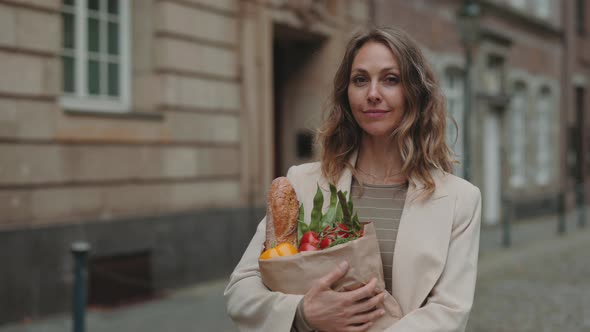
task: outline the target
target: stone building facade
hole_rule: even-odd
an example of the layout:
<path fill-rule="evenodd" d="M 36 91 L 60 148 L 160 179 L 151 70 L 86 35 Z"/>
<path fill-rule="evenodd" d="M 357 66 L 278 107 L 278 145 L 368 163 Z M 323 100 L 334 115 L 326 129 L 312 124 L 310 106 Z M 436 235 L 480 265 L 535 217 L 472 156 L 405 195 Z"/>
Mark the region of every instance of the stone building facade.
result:
<path fill-rule="evenodd" d="M 137 288 L 137 294 L 156 293 L 166 289 L 224 276 L 235 266 L 264 211 L 265 191 L 273 177 L 285 173 L 287 165 L 310 160 L 313 156 L 310 137 L 346 40 L 353 32 L 367 25 L 370 12 L 368 1 L 214 0 L 0 0 L 0 129 L 0 265 L 0 323 L 70 309 L 73 282 L 70 246 L 74 241 L 86 241 L 91 245 L 89 272 L 89 301 L 116 301 L 117 294 L 108 294 L 113 285 L 112 274 L 127 282 L 125 289 Z"/>
<path fill-rule="evenodd" d="M 473 51 L 473 62 L 471 72 L 472 107 L 465 111 L 463 88 L 465 80 L 466 60 L 457 16 L 463 1 L 378 1 L 375 20 L 379 25 L 396 25 L 406 30 L 419 41 L 438 75 L 446 95 L 449 112 L 457 121 L 460 128 L 464 126 L 463 111 L 469 112 L 468 123 L 469 151 L 464 151 L 464 132 L 460 130 L 455 150 L 461 160 L 466 153 L 470 156 L 470 181 L 481 188 L 483 199 L 483 221 L 487 224 L 497 224 L 506 217 L 505 213 L 510 209 L 516 218 L 556 212 L 563 189 L 562 178 L 565 167 L 563 155 L 565 99 L 570 98 L 561 83 L 565 80 L 566 53 L 564 42 L 567 31 L 564 16 L 565 2 L 526 0 L 515 1 L 503 0 L 476 1 L 480 9 L 478 34 Z M 461 176 L 464 171 L 459 166 L 457 173 Z"/>

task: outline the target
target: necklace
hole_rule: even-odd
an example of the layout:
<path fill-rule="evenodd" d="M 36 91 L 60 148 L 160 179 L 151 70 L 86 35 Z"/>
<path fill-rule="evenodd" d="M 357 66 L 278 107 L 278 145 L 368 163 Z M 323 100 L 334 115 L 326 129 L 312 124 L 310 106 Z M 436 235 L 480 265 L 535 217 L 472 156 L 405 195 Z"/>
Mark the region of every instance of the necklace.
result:
<path fill-rule="evenodd" d="M 387 180 L 393 179 L 394 178 L 398 176 L 402 173 L 401 171 L 391 175 L 388 175 L 384 177 L 377 176 L 366 171 L 357 166 L 356 169 L 357 170 L 361 173 L 370 177 L 371 178 L 380 182 L 388 182 Z"/>

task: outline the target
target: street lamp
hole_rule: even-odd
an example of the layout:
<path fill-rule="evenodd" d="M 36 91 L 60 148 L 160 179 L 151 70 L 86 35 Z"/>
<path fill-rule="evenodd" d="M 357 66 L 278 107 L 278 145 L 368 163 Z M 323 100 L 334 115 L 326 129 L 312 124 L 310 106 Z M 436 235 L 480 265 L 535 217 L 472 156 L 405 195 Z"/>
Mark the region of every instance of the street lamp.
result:
<path fill-rule="evenodd" d="M 464 178 L 469 181 L 471 180 L 470 149 L 470 128 L 469 123 L 472 104 L 472 73 L 472 56 L 473 50 L 479 39 L 480 30 L 479 25 L 479 21 L 481 14 L 481 9 L 478 3 L 473 0 L 464 0 L 457 16 L 458 20 L 458 25 L 462 43 L 464 48 L 465 60 L 464 83 L 464 95 L 463 124 L 463 156 Z"/>

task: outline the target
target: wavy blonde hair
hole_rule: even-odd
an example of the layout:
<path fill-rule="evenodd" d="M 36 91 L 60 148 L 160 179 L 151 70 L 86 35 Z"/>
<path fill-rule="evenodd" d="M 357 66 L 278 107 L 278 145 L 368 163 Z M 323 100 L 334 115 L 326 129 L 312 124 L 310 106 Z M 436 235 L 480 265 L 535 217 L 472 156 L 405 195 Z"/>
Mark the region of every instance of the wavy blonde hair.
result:
<path fill-rule="evenodd" d="M 394 28 L 376 28 L 356 35 L 348 43 L 341 63 L 334 77 L 333 90 L 325 110 L 323 124 L 318 133 L 318 142 L 321 147 L 321 164 L 323 175 L 333 183 L 337 182 L 343 170 L 348 166 L 355 175 L 356 171 L 348 161 L 352 153 L 360 147 L 362 131 L 352 115 L 348 99 L 348 88 L 353 60 L 361 47 L 368 42 L 378 42 L 389 48 L 400 66 L 400 79 L 406 103 L 406 109 L 399 124 L 390 137 L 393 143 L 398 145 L 402 160 L 402 174 L 409 179 L 415 178 L 424 183 L 424 193 L 427 198 L 435 191 L 435 185 L 431 172 L 433 168 L 452 173 L 455 161 L 452 151 L 446 142 L 446 111 L 445 100 L 432 70 L 418 46 L 404 31 Z"/>

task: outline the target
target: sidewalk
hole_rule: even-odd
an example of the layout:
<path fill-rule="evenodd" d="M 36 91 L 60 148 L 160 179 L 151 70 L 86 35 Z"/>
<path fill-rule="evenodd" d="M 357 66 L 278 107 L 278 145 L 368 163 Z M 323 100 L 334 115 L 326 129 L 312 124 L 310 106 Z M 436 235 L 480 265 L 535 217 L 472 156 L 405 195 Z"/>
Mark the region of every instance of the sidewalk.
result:
<path fill-rule="evenodd" d="M 164 298 L 141 304 L 110 310 L 91 310 L 87 311 L 86 332 L 161 332 L 184 331 L 238 332 L 225 312 L 225 306 L 222 294 L 227 280 L 218 280 L 192 287 L 178 290 Z M 0 332 L 67 332 L 72 331 L 71 317 L 67 315 L 61 315 L 26 324 L 12 324 L 0 327 Z"/>
<path fill-rule="evenodd" d="M 531 283 L 532 289 L 526 287 L 527 280 L 535 279 L 529 274 L 550 275 L 544 269 L 550 270 L 554 268 L 547 262 L 578 265 L 570 279 L 577 278 L 578 285 L 584 284 L 590 286 L 590 264 L 581 257 L 590 250 L 590 231 L 588 227 L 581 231 L 576 227 L 574 218 L 568 218 L 567 231 L 564 236 L 557 236 L 557 216 L 516 223 L 512 228 L 512 247 L 508 249 L 502 248 L 501 243 L 502 236 L 501 227 L 482 227 L 481 239 L 478 289 L 469 331 L 590 331 L 590 321 L 585 329 L 514 329 L 514 325 L 507 325 L 507 329 L 500 328 L 501 321 L 514 323 L 515 318 L 508 318 L 511 307 L 513 314 L 527 316 L 527 322 L 538 315 L 532 308 L 544 301 L 542 289 L 551 287 L 550 281 L 544 281 L 541 287 L 538 283 Z M 227 279 L 214 281 L 175 291 L 165 298 L 138 305 L 106 311 L 96 311 L 90 310 L 87 314 L 87 332 L 123 332 L 202 331 L 233 332 L 238 331 L 226 314 L 222 295 Z M 0 327 L 0 332 L 60 332 L 72 330 L 70 316 L 66 314 L 41 320 L 26 324 L 18 323 Z M 571 296 L 578 294 L 575 287 L 565 289 L 558 274 L 554 273 L 553 283 L 560 286 L 561 293 L 555 296 Z M 583 313 L 590 318 L 590 312 L 580 312 L 580 304 L 590 309 L 590 304 L 587 299 L 585 304 L 571 301 L 570 305 L 576 305 L 576 312 L 562 313 L 566 317 L 575 317 Z M 501 301 L 507 298 L 506 292 L 518 294 L 517 290 L 523 291 L 529 289 L 528 297 L 522 296 L 522 300 L 511 298 L 511 306 Z M 568 272 L 568 266 L 562 266 L 560 272 Z M 562 311 L 559 306 L 555 305 L 555 313 Z M 535 290 L 539 295 L 535 297 L 529 294 L 535 294 Z M 583 316 L 581 316 L 579 324 L 583 323 Z M 590 293 L 585 297 L 590 300 Z M 499 308 L 497 303 L 503 303 Z M 574 257 L 577 253 L 580 257 Z"/>

